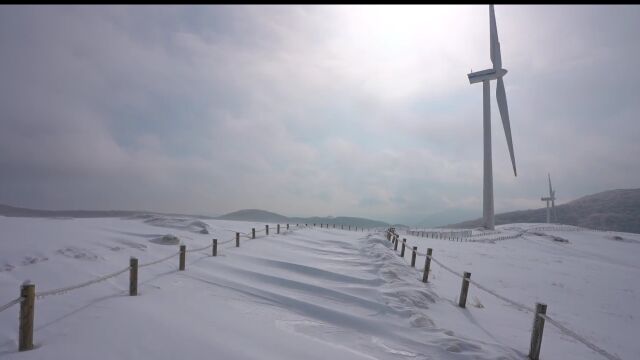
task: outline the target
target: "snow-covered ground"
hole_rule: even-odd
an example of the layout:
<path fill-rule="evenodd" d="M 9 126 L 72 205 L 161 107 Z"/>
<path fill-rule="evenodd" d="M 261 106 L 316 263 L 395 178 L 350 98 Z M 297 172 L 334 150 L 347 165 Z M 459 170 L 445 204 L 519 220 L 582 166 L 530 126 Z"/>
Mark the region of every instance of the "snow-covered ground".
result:
<path fill-rule="evenodd" d="M 466 310 L 456 306 L 461 280 L 433 263 L 428 285 L 420 282 L 424 257 L 419 257 L 417 270 L 409 267 L 410 251 L 401 259 L 381 232 L 373 233 L 314 228 L 293 230 L 280 235 L 259 233 L 257 240 L 241 239 L 241 248 L 235 248 L 234 241 L 219 246 L 219 257 L 210 257 L 211 248 L 187 254 L 186 272 L 177 271 L 178 257 L 139 270 L 139 297 L 129 297 L 127 272 L 106 281 L 58 295 L 36 299 L 35 350 L 17 353 L 18 305 L 0 313 L 0 358 L 33 359 L 174 359 L 179 358 L 268 359 L 526 359 L 533 316 L 471 286 Z M 433 257 L 457 271 L 471 271 L 473 280 L 509 298 L 532 307 L 537 301 L 549 304 L 548 314 L 594 343 L 623 359 L 640 359 L 640 342 L 635 341 L 640 331 L 640 263 L 640 235 L 624 233 L 541 231 L 513 239 L 491 242 L 456 242 L 403 235 L 423 253 L 428 246 L 434 249 Z M 76 284 L 128 267 L 130 255 L 138 258 L 141 264 L 171 255 L 178 250 L 164 235 L 173 234 L 189 249 L 208 246 L 215 237 L 221 242 L 233 239 L 235 231 L 265 230 L 262 223 L 152 217 L 127 219 L 109 218 L 93 219 L 0 218 L 0 306 L 17 297 L 21 283 L 27 279 L 36 284 L 36 293 Z M 600 359 L 600 355 L 546 324 L 542 346 L 542 359 Z M 514 234 L 537 225 L 513 224 L 499 228 L 503 234 Z"/>

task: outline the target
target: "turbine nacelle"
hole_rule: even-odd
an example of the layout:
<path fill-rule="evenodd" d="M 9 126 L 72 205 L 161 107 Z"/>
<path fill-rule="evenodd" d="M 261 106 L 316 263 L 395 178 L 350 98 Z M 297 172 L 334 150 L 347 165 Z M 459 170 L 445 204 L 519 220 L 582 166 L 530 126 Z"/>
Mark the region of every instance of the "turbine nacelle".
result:
<path fill-rule="evenodd" d="M 477 72 L 469 73 L 468 76 L 470 83 L 472 84 L 485 81 L 495 80 L 502 77 L 508 73 L 506 69 L 489 69 L 480 71 Z"/>

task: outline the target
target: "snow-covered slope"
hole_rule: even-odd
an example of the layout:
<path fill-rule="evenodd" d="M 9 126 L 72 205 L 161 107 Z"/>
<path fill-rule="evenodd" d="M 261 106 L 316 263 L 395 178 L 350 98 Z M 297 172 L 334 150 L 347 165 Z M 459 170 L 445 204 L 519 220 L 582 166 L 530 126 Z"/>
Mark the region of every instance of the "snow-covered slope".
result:
<path fill-rule="evenodd" d="M 21 282 L 28 279 L 35 283 L 37 292 L 80 283 L 128 267 L 130 255 L 144 263 L 172 255 L 178 248 L 155 240 L 172 233 L 189 249 L 207 246 L 213 237 L 220 240 L 219 257 L 210 257 L 210 249 L 188 253 L 185 272 L 177 271 L 177 257 L 139 270 L 139 297 L 128 297 L 128 273 L 87 287 L 36 300 L 35 350 L 17 353 L 18 305 L 0 313 L 0 358 L 33 359 L 174 359 L 178 358 L 267 359 L 522 359 L 527 353 L 532 317 L 471 286 L 468 309 L 456 307 L 460 281 L 434 264 L 429 284 L 420 283 L 421 272 L 408 266 L 409 252 L 402 260 L 382 234 L 324 229 L 299 229 L 266 237 L 262 231 L 254 241 L 243 236 L 239 249 L 232 240 L 236 230 L 248 234 L 251 228 L 264 229 L 263 223 L 209 220 L 195 224 L 183 219 L 57 219 L 0 217 L 0 306 L 17 297 Z M 549 314 L 625 360 L 639 358 L 640 345 L 632 340 L 640 331 L 638 305 L 640 286 L 634 279 L 640 274 L 636 259 L 640 249 L 640 235 L 621 234 L 623 240 L 613 240 L 610 233 L 564 232 L 555 234 L 569 240 L 561 243 L 544 236 L 531 235 L 492 243 L 461 243 L 407 236 L 407 241 L 418 245 L 421 252 L 428 246 L 434 248 L 434 256 L 454 269 L 471 271 L 473 279 L 527 305 L 541 300 L 549 305 Z M 542 347 L 543 359 L 596 359 L 600 356 L 547 325 Z M 512 225 L 504 233 L 520 232 L 526 225 Z M 205 227 L 210 234 L 199 233 Z"/>
<path fill-rule="evenodd" d="M 594 229 L 640 233 L 640 189 L 616 189 L 585 196 L 567 203 L 556 205 L 556 222 Z M 536 209 L 524 210 L 495 214 L 495 224 L 528 223 L 546 222 L 546 206 Z M 483 222 L 481 217 L 474 220 L 460 222 L 447 226 L 462 228 L 470 228 L 482 226 Z"/>

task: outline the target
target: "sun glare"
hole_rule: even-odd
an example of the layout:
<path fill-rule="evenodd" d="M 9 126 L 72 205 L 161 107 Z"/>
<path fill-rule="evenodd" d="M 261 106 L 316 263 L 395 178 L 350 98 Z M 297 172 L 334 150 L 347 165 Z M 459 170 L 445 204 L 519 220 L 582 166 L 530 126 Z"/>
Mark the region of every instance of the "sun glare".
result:
<path fill-rule="evenodd" d="M 441 84 L 445 84 L 449 65 L 450 53 L 460 51 L 456 44 L 461 43 L 460 39 L 469 36 L 467 19 L 471 14 L 470 7 L 442 5 L 373 5 L 367 6 L 354 5 L 339 7 L 341 29 L 334 44 L 334 54 L 342 60 L 347 72 L 357 78 L 363 78 L 363 89 L 390 99 L 399 99 L 424 90 L 422 88 L 428 83 L 442 91 Z"/>
<path fill-rule="evenodd" d="M 410 45 L 425 36 L 434 36 L 431 32 L 443 28 L 453 17 L 456 10 L 456 6 L 432 5 L 372 5 L 368 6 L 349 6 L 345 11 L 350 23 L 349 27 L 351 32 L 370 38 L 388 45 L 402 46 Z"/>

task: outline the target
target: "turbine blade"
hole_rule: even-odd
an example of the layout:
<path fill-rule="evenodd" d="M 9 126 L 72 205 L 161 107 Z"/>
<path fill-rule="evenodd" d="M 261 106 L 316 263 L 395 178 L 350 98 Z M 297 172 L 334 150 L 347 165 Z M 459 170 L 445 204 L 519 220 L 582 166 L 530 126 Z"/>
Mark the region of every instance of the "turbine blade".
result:
<path fill-rule="evenodd" d="M 514 172 L 514 176 L 518 176 L 517 175 L 515 160 L 511 132 L 508 109 L 507 105 L 506 94 L 503 79 L 504 78 L 500 77 L 497 79 L 496 96 L 497 102 L 503 125 L 511 160 Z"/>
<path fill-rule="evenodd" d="M 502 68 L 500 47 L 500 43 L 499 43 L 494 9 L 493 5 L 489 5 L 490 11 L 490 55 L 493 66 L 493 68 L 497 70 Z"/>
<path fill-rule="evenodd" d="M 548 174 L 549 190 L 550 197 L 553 197 L 553 192 L 550 178 L 550 174 Z"/>

